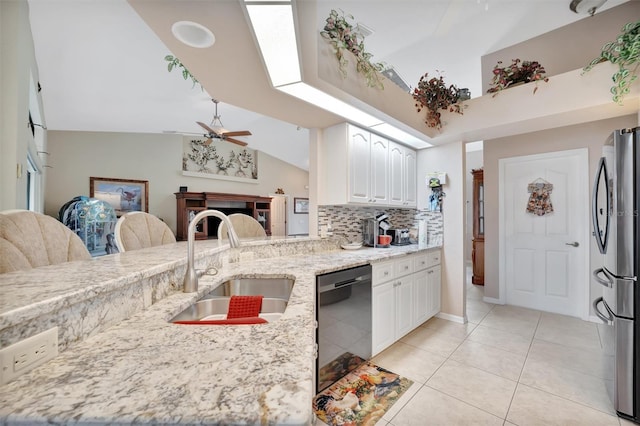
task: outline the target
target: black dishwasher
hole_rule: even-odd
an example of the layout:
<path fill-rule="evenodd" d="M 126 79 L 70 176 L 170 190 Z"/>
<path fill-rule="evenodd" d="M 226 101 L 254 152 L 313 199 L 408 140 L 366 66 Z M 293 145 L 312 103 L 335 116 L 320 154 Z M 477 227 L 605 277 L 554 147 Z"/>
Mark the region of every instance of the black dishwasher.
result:
<path fill-rule="evenodd" d="M 318 346 L 318 356 L 316 360 L 316 392 L 320 392 L 341 378 L 371 357 L 372 346 L 371 335 L 372 316 L 371 285 L 372 271 L 370 265 L 365 265 L 334 272 L 318 275 L 316 280 L 317 288 L 317 306 L 316 313 L 318 324 L 316 339 Z"/>

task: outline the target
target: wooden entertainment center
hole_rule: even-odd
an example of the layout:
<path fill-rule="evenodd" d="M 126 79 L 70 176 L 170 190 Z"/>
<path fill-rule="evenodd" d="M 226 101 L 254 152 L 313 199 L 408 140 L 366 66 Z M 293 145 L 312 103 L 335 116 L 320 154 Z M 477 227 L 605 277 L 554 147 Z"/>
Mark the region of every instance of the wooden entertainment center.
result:
<path fill-rule="evenodd" d="M 267 234 L 270 235 L 271 221 L 271 197 L 265 197 L 254 195 L 202 192 L 176 192 L 175 194 L 177 202 L 177 226 L 176 239 L 180 241 L 187 240 L 187 233 L 190 217 L 205 209 L 214 209 L 219 210 L 226 214 L 243 213 L 252 216 L 262 224 Z M 217 236 L 217 228 L 209 225 L 212 221 L 220 222 L 218 218 L 206 218 L 196 229 L 196 239 L 202 239 L 213 238 Z"/>

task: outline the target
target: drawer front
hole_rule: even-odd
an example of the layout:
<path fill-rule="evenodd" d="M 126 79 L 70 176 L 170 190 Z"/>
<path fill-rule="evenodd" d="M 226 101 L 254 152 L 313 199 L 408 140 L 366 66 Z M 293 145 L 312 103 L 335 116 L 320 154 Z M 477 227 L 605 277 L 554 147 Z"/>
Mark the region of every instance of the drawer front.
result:
<path fill-rule="evenodd" d="M 395 277 L 394 272 L 394 261 L 387 261 L 389 262 L 372 263 L 373 284 L 374 286 L 391 280 Z"/>
<path fill-rule="evenodd" d="M 413 259 L 414 261 L 414 270 L 415 272 L 423 270 L 428 268 L 433 265 L 430 264 L 431 258 L 425 253 L 420 253 L 415 255 Z"/>
<path fill-rule="evenodd" d="M 409 256 L 400 260 L 397 260 L 395 264 L 395 276 L 398 277 L 413 273 L 414 269 L 413 261 L 413 257 Z"/>
<path fill-rule="evenodd" d="M 427 267 L 430 267 L 441 264 L 441 251 L 439 250 L 428 251 L 427 256 L 428 260 L 427 261 Z"/>

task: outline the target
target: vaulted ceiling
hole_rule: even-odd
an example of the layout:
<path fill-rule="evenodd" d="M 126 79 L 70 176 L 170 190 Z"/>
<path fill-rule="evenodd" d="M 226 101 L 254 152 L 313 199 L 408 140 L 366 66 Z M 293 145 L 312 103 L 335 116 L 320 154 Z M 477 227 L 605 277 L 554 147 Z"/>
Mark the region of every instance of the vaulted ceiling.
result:
<path fill-rule="evenodd" d="M 158 133 L 169 132 L 201 132 L 195 121 L 210 122 L 213 116 L 212 96 L 220 100 L 219 111 L 224 127 L 231 130 L 249 130 L 254 134 L 244 139 L 251 147 L 308 170 L 308 128 L 326 126 L 344 119 L 274 91 L 264 94 L 269 81 L 239 0 L 156 0 L 29 0 L 31 24 L 39 70 L 47 127 L 52 130 L 69 130 Z M 569 10 L 569 0 L 317 0 L 317 27 L 297 29 L 317 33 L 331 9 L 341 10 L 374 31 L 365 40 L 367 50 L 374 54 L 374 60 L 388 63 L 412 87 L 424 73 L 443 72 L 447 82 L 470 88 L 472 97 L 481 96 L 480 56 L 589 16 L 576 14 Z M 170 36 L 170 24 L 180 20 L 193 20 L 210 28 L 216 36 L 216 43 L 210 49 L 196 49 L 185 46 Z M 169 74 L 164 56 L 173 53 L 187 63 L 206 90 L 185 81 L 177 70 Z M 608 0 L 601 10 L 623 3 L 628 0 Z"/>

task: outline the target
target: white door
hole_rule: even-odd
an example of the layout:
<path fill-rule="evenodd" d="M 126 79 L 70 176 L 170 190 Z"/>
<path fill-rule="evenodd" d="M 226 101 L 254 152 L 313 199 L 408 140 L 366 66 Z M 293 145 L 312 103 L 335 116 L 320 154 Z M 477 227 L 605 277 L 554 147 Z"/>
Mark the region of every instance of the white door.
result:
<path fill-rule="evenodd" d="M 500 160 L 500 259 L 504 264 L 501 268 L 500 280 L 501 296 L 506 293 L 506 303 L 556 313 L 586 318 L 588 314 L 588 296 L 589 288 L 588 259 L 589 236 L 588 214 L 589 210 L 588 149 L 574 150 L 505 159 Z M 552 188 L 548 193 L 553 211 L 540 215 L 527 212 L 533 188 L 538 195 L 545 194 L 529 184 L 552 184 Z"/>
<path fill-rule="evenodd" d="M 272 197 L 270 210 L 271 212 L 271 236 L 286 236 L 286 229 L 287 195 L 269 195 Z"/>

